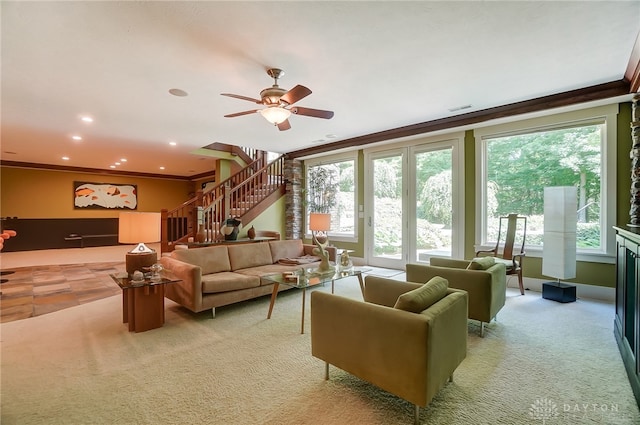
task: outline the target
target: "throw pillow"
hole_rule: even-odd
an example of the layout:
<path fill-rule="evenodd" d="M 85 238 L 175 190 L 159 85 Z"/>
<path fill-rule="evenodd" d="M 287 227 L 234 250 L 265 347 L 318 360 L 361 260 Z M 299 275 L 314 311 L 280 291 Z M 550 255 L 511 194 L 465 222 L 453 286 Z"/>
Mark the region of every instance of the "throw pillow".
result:
<path fill-rule="evenodd" d="M 481 257 L 472 259 L 467 268 L 467 270 L 486 270 L 494 265 L 495 265 L 495 257 Z"/>
<path fill-rule="evenodd" d="M 445 296 L 448 288 L 448 280 L 445 279 L 439 276 L 435 276 L 421 287 L 405 293 L 399 296 L 394 306 L 394 308 L 416 313 L 420 313 Z"/>

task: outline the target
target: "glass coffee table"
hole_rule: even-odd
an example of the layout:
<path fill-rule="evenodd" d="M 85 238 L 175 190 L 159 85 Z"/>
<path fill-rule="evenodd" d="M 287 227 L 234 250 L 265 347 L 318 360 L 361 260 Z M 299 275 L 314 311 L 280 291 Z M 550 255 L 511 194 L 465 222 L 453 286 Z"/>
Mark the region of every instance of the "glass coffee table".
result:
<path fill-rule="evenodd" d="M 164 299 L 165 285 L 175 283 L 182 281 L 164 269 L 159 275 L 152 278 L 149 274 L 142 281 L 135 281 L 130 278 L 126 272 L 111 274 L 110 277 L 122 288 L 123 318 L 123 323 L 128 323 L 129 332 L 143 332 L 152 329 L 158 328 L 163 326 L 165 320 Z"/>
<path fill-rule="evenodd" d="M 301 334 L 304 334 L 305 309 L 306 297 L 306 289 L 310 287 L 331 282 L 331 293 L 334 293 L 334 285 L 335 281 L 349 277 L 357 276 L 363 297 L 364 297 L 364 284 L 362 274 L 372 270 L 368 268 L 355 267 L 345 270 L 340 270 L 337 268 L 332 271 L 325 273 L 319 273 L 316 268 L 302 268 L 292 272 L 280 273 L 262 276 L 263 280 L 274 284 L 267 319 L 270 319 L 277 296 L 280 285 L 285 285 L 296 288 L 302 289 Z"/>

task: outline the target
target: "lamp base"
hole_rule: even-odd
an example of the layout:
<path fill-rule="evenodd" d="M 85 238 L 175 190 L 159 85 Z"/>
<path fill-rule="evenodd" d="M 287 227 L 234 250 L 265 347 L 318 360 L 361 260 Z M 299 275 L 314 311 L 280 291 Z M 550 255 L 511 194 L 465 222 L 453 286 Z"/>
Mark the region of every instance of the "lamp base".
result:
<path fill-rule="evenodd" d="M 157 262 L 157 255 L 156 251 L 152 250 L 152 252 L 147 252 L 139 253 L 135 252 L 130 252 L 126 254 L 126 270 L 129 276 L 131 277 L 135 271 L 140 271 L 144 273 L 145 271 L 144 269 L 151 266 Z"/>
<path fill-rule="evenodd" d="M 542 296 L 543 298 L 563 303 L 574 302 L 576 301 L 576 286 L 572 285 L 564 284 L 560 282 L 547 282 L 542 284 Z"/>

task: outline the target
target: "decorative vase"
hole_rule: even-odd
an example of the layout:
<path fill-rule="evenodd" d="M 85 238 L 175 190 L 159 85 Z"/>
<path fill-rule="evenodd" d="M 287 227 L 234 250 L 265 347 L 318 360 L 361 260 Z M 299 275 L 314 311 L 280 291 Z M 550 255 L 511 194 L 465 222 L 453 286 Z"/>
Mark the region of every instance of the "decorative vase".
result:
<path fill-rule="evenodd" d="M 343 251 L 340 256 L 340 269 L 343 270 L 350 270 L 353 266 L 353 264 L 350 258 L 347 250 L 343 250 Z"/>
<path fill-rule="evenodd" d="M 252 240 L 255 239 L 256 233 L 256 232 L 253 226 L 249 229 L 248 228 L 247 234 L 248 238 Z"/>
<path fill-rule="evenodd" d="M 223 235 L 225 240 L 237 240 L 237 238 L 241 224 L 241 220 L 237 217 L 233 217 L 235 218 L 230 218 L 226 220 L 220 230 Z"/>
<path fill-rule="evenodd" d="M 198 243 L 202 243 L 205 241 L 206 237 L 205 229 L 204 228 L 204 224 L 199 224 L 198 230 L 195 236 L 195 241 Z"/>

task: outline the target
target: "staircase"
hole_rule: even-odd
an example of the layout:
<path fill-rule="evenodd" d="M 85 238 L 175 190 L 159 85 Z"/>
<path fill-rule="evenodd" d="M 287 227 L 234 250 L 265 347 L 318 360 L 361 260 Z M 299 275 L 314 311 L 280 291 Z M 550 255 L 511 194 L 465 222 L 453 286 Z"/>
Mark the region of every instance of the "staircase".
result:
<path fill-rule="evenodd" d="M 177 243 L 185 243 L 191 238 L 195 239 L 198 228 L 202 225 L 205 235 L 205 242 L 212 243 L 225 239 L 219 230 L 226 219 L 232 217 L 237 217 L 245 224 L 250 222 L 285 193 L 285 187 L 283 174 L 284 164 L 284 155 L 267 164 L 267 153 L 263 151 L 257 151 L 245 150 L 245 155 L 251 161 L 242 170 L 217 184 L 206 192 L 200 191 L 191 199 L 172 210 L 162 210 L 161 237 L 161 253 L 173 251 Z"/>

